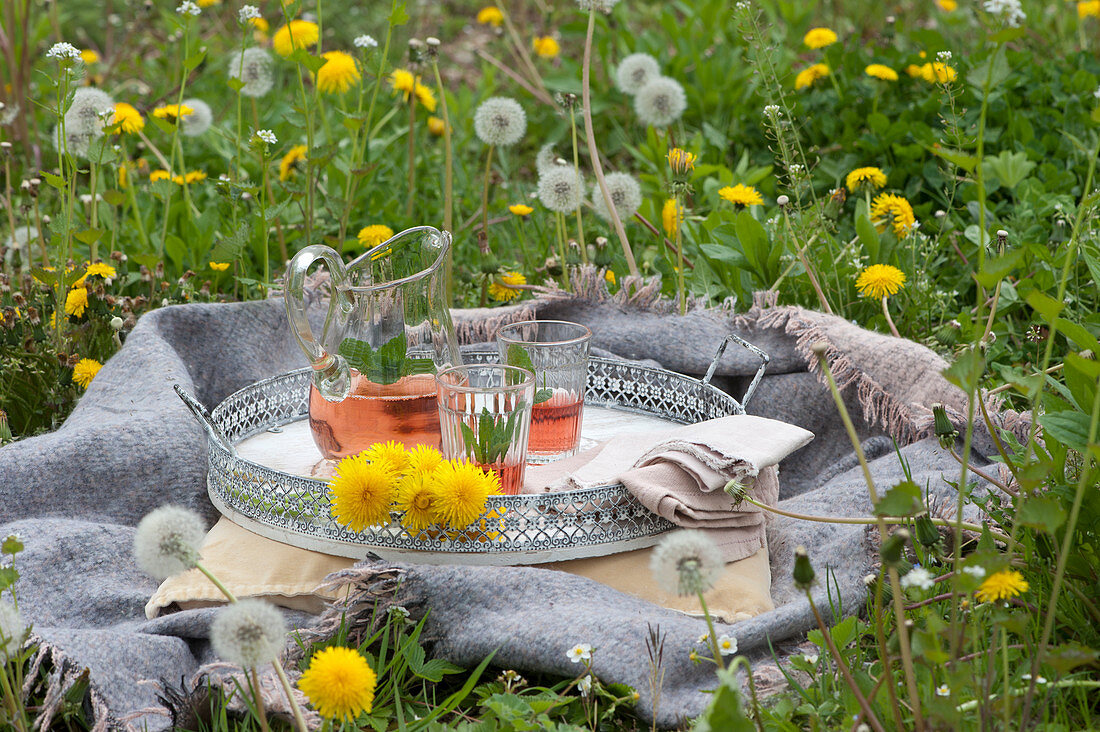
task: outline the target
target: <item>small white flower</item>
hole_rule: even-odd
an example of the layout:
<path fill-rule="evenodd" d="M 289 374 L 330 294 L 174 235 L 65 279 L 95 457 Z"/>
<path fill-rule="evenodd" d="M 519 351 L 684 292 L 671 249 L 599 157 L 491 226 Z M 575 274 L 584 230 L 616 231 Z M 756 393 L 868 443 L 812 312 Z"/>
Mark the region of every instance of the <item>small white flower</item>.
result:
<path fill-rule="evenodd" d="M 370 35 L 363 34 L 356 37 L 353 41 L 353 45 L 358 48 L 374 48 L 378 46 L 377 41 Z"/>
<path fill-rule="evenodd" d="M 779 105 L 770 104 L 765 106 L 763 110 L 766 116 L 774 120 L 779 118 L 783 115 Z"/>
<path fill-rule="evenodd" d="M 590 674 L 582 678 L 578 683 L 578 688 L 583 696 L 586 697 L 591 693 L 592 677 Z"/>
<path fill-rule="evenodd" d="M 738 643 L 736 637 L 727 635 L 724 634 L 718 638 L 718 648 L 721 655 L 726 656 L 736 653 L 738 648 Z"/>
<path fill-rule="evenodd" d="M 709 641 L 709 633 L 704 633 L 698 637 L 697 643 L 702 644 L 707 644 Z"/>
<path fill-rule="evenodd" d="M 1037 685 L 1042 685 L 1047 683 L 1047 679 L 1044 677 L 1040 675 L 1041 676 L 1037 676 L 1035 680 Z"/>
<path fill-rule="evenodd" d="M 201 9 L 195 2 L 187 1 L 182 3 L 176 8 L 176 12 L 181 15 L 199 16 L 201 13 Z"/>
<path fill-rule="evenodd" d="M 241 23 L 244 24 L 253 19 L 258 19 L 262 17 L 258 8 L 253 5 L 245 5 L 240 8 L 238 16 Z"/>
<path fill-rule="evenodd" d="M 737 10 L 742 11 L 746 11 L 750 9 L 750 4 L 745 0 L 738 0 L 735 6 Z"/>
<path fill-rule="evenodd" d="M 580 9 L 585 10 L 593 9 L 605 13 L 610 13 L 614 6 L 617 4 L 618 0 L 576 0 Z"/>
<path fill-rule="evenodd" d="M 817 654 L 806 654 L 802 657 L 806 663 L 814 667 L 818 663 L 819 657 Z"/>
<path fill-rule="evenodd" d="M 985 12 L 1000 16 L 1007 26 L 1016 27 L 1020 25 L 1021 21 L 1026 20 L 1026 13 L 1022 10 L 1020 0 L 986 0 L 983 4 L 983 8 Z"/>
<path fill-rule="evenodd" d="M 278 141 L 274 132 L 269 129 L 262 129 L 264 130 L 259 130 L 255 133 L 255 137 L 264 142 L 270 145 L 275 145 Z"/>
<path fill-rule="evenodd" d="M 389 613 L 395 617 L 399 617 L 403 621 L 408 620 L 411 614 L 409 610 L 403 606 L 398 605 L 390 608 Z"/>
<path fill-rule="evenodd" d="M 82 58 L 80 52 L 76 47 L 69 43 L 65 42 L 61 42 L 53 45 L 46 53 L 46 58 L 61 59 L 70 59 L 74 60 Z"/>
<path fill-rule="evenodd" d="M 946 697 L 950 695 L 950 689 L 945 683 L 936 688 L 935 692 L 937 696 Z"/>
<path fill-rule="evenodd" d="M 926 568 L 918 566 L 912 569 L 901 578 L 900 583 L 903 588 L 917 588 L 923 590 L 931 589 L 933 585 L 933 578 L 931 574 Z"/>
<path fill-rule="evenodd" d="M 937 53 L 937 60 L 942 63 L 947 63 L 952 57 L 952 53 L 949 51 L 941 51 Z"/>
<path fill-rule="evenodd" d="M 1032 678 L 1030 673 L 1025 673 L 1021 675 L 1021 679 L 1026 681 L 1031 679 Z"/>
<path fill-rule="evenodd" d="M 986 571 L 983 567 L 976 565 L 964 567 L 962 571 L 967 574 L 978 580 L 982 580 L 986 575 Z"/>
<path fill-rule="evenodd" d="M 579 663 L 583 660 L 587 660 L 591 659 L 592 648 L 590 644 L 585 643 L 581 643 L 576 645 L 568 651 L 566 655 L 572 663 Z"/>

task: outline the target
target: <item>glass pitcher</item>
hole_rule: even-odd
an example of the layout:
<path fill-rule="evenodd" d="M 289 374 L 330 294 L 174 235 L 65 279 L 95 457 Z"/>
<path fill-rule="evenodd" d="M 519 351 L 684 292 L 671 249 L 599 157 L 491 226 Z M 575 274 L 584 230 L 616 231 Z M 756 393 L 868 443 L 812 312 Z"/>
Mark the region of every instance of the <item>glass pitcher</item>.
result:
<path fill-rule="evenodd" d="M 287 269 L 285 303 L 290 326 L 313 368 L 309 399 L 309 421 L 315 443 L 326 458 L 340 459 L 369 448 L 373 443 L 394 440 L 412 448 L 420 443 L 440 447 L 441 435 L 437 408 L 435 371 L 462 363 L 446 298 L 443 264 L 451 243 L 451 234 L 426 226 L 409 229 L 374 247 L 345 266 L 337 252 L 324 244 L 307 246 L 294 256 Z M 331 280 L 331 296 L 320 338 L 316 338 L 307 317 L 304 288 L 307 272 L 318 259 L 327 267 Z"/>

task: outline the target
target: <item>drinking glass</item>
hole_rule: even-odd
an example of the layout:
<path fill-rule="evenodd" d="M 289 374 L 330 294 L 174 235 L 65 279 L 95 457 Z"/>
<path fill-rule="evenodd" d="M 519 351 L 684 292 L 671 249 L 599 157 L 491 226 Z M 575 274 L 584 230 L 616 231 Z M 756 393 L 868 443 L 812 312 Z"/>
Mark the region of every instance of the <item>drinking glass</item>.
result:
<path fill-rule="evenodd" d="M 463 459 L 498 474 L 503 494 L 518 495 L 523 483 L 533 400 L 535 395 L 534 375 L 526 369 L 497 364 L 453 366 L 436 374 L 438 407 L 444 457 L 448 459 Z"/>
<path fill-rule="evenodd" d="M 592 333 L 587 326 L 566 321 L 543 320 L 518 322 L 504 326 L 497 331 L 496 342 L 501 362 L 528 369 L 534 373 L 536 390 L 528 448 L 528 462 L 534 464 L 545 463 L 574 455 L 580 443 L 590 344 Z"/>

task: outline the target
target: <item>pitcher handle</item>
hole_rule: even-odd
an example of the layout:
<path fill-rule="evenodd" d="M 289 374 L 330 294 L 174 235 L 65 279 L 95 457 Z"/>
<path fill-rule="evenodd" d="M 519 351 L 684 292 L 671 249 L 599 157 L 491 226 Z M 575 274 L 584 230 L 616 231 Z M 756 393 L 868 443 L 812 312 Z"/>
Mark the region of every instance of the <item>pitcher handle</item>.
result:
<path fill-rule="evenodd" d="M 285 305 L 290 326 L 297 341 L 309 360 L 315 373 L 313 380 L 323 398 L 333 402 L 340 402 L 347 398 L 351 390 L 351 377 L 347 361 L 337 353 L 329 353 L 314 336 L 306 314 L 305 291 L 305 280 L 310 267 L 318 260 L 328 267 L 332 302 L 324 325 L 327 330 L 336 307 L 346 316 L 352 312 L 354 305 L 347 293 L 347 271 L 337 252 L 326 245 L 311 245 L 304 248 L 293 257 L 287 269 L 285 293 Z"/>

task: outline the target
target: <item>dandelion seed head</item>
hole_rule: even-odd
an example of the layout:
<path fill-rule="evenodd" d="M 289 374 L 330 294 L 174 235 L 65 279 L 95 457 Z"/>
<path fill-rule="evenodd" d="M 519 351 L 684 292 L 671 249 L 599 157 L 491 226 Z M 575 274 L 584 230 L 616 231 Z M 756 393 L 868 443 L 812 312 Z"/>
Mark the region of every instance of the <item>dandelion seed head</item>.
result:
<path fill-rule="evenodd" d="M 209 129 L 213 121 L 213 112 L 209 104 L 200 99 L 192 98 L 184 100 L 183 106 L 191 108 L 192 112 L 180 118 L 180 128 L 183 135 L 190 137 L 195 137 L 203 134 Z"/>
<path fill-rule="evenodd" d="M 683 87 L 675 80 L 668 77 L 661 76 L 648 81 L 634 96 L 634 109 L 641 122 L 646 125 L 656 127 L 666 127 L 680 118 L 686 108 L 686 97 Z"/>
<path fill-rule="evenodd" d="M 703 532 L 695 530 L 682 530 L 668 534 L 658 545 L 651 557 L 651 569 L 659 586 L 671 594 L 686 596 L 705 592 L 711 588 L 724 568 L 721 553 L 714 541 Z"/>
<path fill-rule="evenodd" d="M 545 207 L 553 211 L 565 213 L 573 211 L 579 206 L 583 193 L 583 182 L 572 167 L 556 165 L 544 170 L 540 173 L 537 186 L 539 199 Z"/>
<path fill-rule="evenodd" d="M 286 632 L 286 626 L 282 614 L 272 605 L 259 599 L 243 599 L 226 607 L 219 612 L 211 625 L 210 635 L 212 646 L 219 657 L 247 669 L 257 667 L 275 660 L 281 652 Z"/>
<path fill-rule="evenodd" d="M 240 79 L 244 84 L 240 90 L 241 95 L 248 97 L 261 97 L 271 90 L 274 82 L 273 70 L 274 66 L 272 57 L 268 51 L 258 47 L 251 47 L 230 55 L 228 70 L 230 78 Z"/>
<path fill-rule="evenodd" d="M 625 94 L 634 95 L 649 81 L 660 76 L 660 68 L 656 59 L 648 53 L 634 53 L 623 58 L 616 70 L 616 82 L 619 89 Z"/>
<path fill-rule="evenodd" d="M 150 512 L 139 522 L 134 539 L 134 554 L 140 567 L 156 579 L 163 579 L 194 567 L 199 559 L 199 548 L 205 534 L 205 527 L 201 518 L 194 511 L 177 506 L 167 505 Z"/>
<path fill-rule="evenodd" d="M 33 226 L 18 226 L 10 234 L 5 243 L 6 247 L 12 249 L 25 249 L 28 242 L 38 239 L 38 229 Z"/>
<path fill-rule="evenodd" d="M 536 157 L 536 169 L 540 177 L 546 170 L 559 166 L 558 159 L 556 152 L 555 147 L 551 142 L 541 147 Z"/>
<path fill-rule="evenodd" d="M 642 196 L 640 184 L 634 177 L 626 173 L 608 173 L 605 178 L 608 194 L 621 220 L 625 220 L 633 216 L 640 206 L 642 201 Z M 598 184 L 592 188 L 591 200 L 596 214 L 606 222 L 612 218 L 604 196 Z"/>
<path fill-rule="evenodd" d="M 518 142 L 523 136 L 526 130 L 526 116 L 524 110 L 514 99 L 503 97 L 493 97 L 486 100 L 477 108 L 474 118 L 475 133 L 484 144 L 498 146 L 510 146 Z"/>
<path fill-rule="evenodd" d="M 63 140 L 60 125 L 54 127 L 51 139 L 56 150 L 60 154 L 66 151 L 75 158 L 86 158 L 90 150 L 91 144 L 96 136 L 90 132 L 85 133 L 74 129 L 66 128 Z"/>
<path fill-rule="evenodd" d="M 89 135 L 93 138 L 101 136 L 105 125 L 105 120 L 109 115 L 113 115 L 115 103 L 111 96 L 99 89 L 92 87 L 80 87 L 75 91 L 72 102 L 64 117 L 67 134 L 71 130 L 79 134 Z"/>

